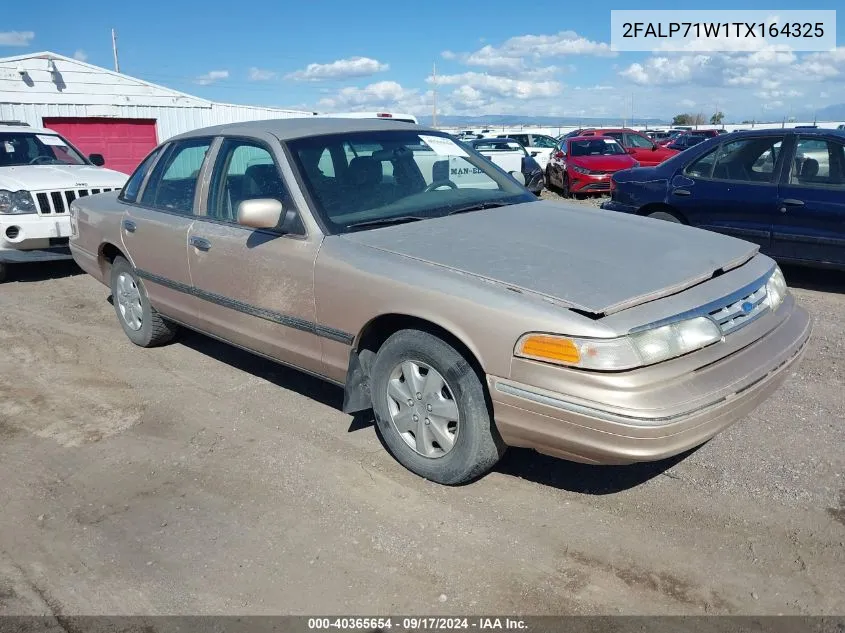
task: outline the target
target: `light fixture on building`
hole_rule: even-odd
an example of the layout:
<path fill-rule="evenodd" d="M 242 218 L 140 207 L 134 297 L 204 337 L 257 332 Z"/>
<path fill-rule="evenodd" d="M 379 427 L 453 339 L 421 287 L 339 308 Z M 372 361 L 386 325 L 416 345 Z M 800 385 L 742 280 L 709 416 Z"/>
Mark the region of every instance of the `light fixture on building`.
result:
<path fill-rule="evenodd" d="M 47 67 L 48 71 L 51 73 L 58 73 L 58 69 L 56 65 L 54 60 L 52 58 L 48 58 Z"/>

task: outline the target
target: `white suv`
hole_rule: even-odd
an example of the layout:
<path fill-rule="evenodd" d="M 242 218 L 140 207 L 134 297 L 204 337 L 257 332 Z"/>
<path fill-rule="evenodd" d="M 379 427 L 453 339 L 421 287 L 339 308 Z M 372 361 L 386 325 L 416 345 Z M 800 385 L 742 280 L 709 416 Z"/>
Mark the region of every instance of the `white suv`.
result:
<path fill-rule="evenodd" d="M 94 154 L 87 158 L 61 136 L 51 130 L 5 124 L 0 126 L 0 282 L 5 280 L 8 264 L 71 258 L 68 245 L 71 228 L 68 212 L 70 203 L 76 198 L 121 188 L 129 176 L 123 173 L 103 168 L 104 161 L 102 155 Z"/>

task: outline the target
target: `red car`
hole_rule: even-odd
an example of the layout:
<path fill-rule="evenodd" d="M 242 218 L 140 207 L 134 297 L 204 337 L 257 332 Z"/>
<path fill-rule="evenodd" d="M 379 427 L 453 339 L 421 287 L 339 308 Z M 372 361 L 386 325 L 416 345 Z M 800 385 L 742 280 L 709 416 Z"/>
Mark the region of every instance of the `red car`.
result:
<path fill-rule="evenodd" d="M 597 136 L 610 137 L 615 139 L 643 166 L 655 166 L 679 152 L 662 147 L 655 143 L 643 134 L 634 130 L 625 128 L 616 129 L 588 129 L 582 130 L 580 136 L 584 137 Z"/>
<path fill-rule="evenodd" d="M 725 133 L 725 130 L 713 129 L 704 129 L 702 130 L 685 130 L 671 136 L 658 142 L 658 145 L 662 147 L 666 147 L 676 142 L 680 137 L 689 135 L 702 136 L 709 138 Z"/>
<path fill-rule="evenodd" d="M 559 188 L 563 197 L 580 197 L 585 194 L 610 192 L 610 176 L 617 171 L 639 166 L 638 162 L 613 138 L 592 137 L 575 137 L 563 139 L 552 154 L 546 169 L 546 184 L 549 189 Z"/>

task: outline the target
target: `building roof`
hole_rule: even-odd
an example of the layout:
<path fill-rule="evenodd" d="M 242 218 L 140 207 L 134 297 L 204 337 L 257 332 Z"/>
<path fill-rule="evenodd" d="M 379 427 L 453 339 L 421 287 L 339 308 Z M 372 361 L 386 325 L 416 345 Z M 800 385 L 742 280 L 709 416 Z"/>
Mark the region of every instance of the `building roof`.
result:
<path fill-rule="evenodd" d="M 180 135 L 174 138 L 187 138 L 218 135 L 243 135 L 248 136 L 270 134 L 283 141 L 298 138 L 348 132 L 356 132 L 390 130 L 411 130 L 417 132 L 438 132 L 432 129 L 404 122 L 385 119 L 366 119 L 310 117 L 275 119 L 226 124 L 198 129 Z"/>

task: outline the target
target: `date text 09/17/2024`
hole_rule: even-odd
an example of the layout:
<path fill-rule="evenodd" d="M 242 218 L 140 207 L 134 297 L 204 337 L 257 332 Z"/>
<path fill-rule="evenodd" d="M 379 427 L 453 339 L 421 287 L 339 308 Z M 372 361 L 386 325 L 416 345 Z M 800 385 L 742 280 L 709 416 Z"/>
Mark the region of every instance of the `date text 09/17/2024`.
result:
<path fill-rule="evenodd" d="M 519 618 L 501 617 L 425 617 L 421 616 L 396 618 L 388 617 L 338 617 L 308 618 L 307 630 L 329 630 L 333 629 L 352 630 L 379 630 L 388 631 L 394 628 L 401 631 L 438 630 L 523 630 L 528 629 L 525 621 Z"/>

